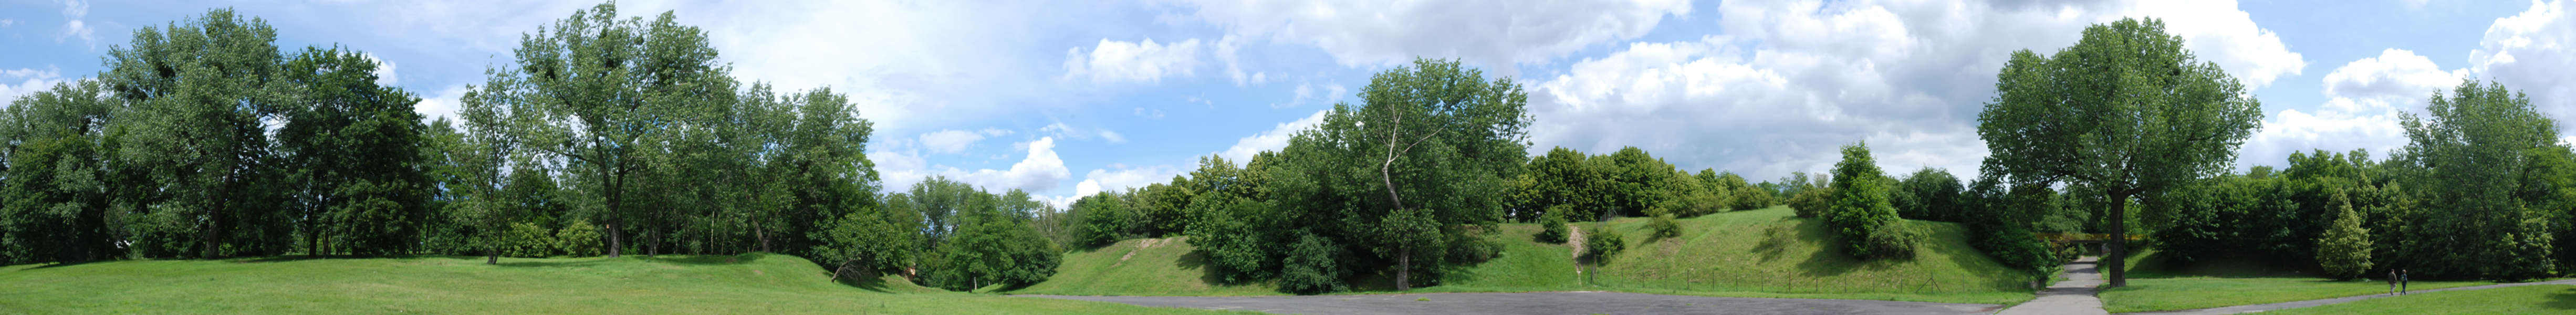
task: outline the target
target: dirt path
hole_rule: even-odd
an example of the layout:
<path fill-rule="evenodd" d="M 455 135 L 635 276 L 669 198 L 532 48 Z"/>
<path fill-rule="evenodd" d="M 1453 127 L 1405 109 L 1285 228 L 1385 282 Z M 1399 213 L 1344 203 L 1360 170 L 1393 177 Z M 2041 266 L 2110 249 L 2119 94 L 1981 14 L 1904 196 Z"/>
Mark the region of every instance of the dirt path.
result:
<path fill-rule="evenodd" d="M 1152 307 L 1173 307 L 1294 314 L 1712 314 L 1984 314 L 1998 305 L 1852 300 L 1706 297 L 1611 292 L 1529 292 L 1525 293 L 1445 293 L 1291 296 L 1192 297 L 1184 296 L 1061 296 L 1021 295 L 1030 297 L 1124 303 Z"/>

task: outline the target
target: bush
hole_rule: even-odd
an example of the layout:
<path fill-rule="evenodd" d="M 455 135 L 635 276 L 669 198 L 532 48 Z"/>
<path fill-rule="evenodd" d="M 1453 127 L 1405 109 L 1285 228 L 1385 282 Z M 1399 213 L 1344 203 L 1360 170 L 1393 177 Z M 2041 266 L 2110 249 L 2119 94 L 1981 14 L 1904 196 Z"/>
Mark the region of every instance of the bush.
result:
<path fill-rule="evenodd" d="M 503 231 L 501 243 L 501 255 L 511 257 L 524 257 L 531 258 L 553 256 L 558 247 L 555 243 L 556 239 L 548 230 L 535 224 L 527 222 L 512 223 L 509 229 Z"/>
<path fill-rule="evenodd" d="M 1665 213 L 1660 209 L 1649 210 L 1653 216 L 1647 225 L 1651 233 L 1649 237 L 1655 239 L 1676 237 L 1681 235 L 1681 228 L 1677 223 L 1673 215 L 1669 213 Z"/>
<path fill-rule="evenodd" d="M 1900 232 L 1879 232 L 1884 229 L 1899 227 L 1896 210 L 1891 204 L 1888 186 L 1865 143 L 1842 147 L 1843 159 L 1835 167 L 1831 194 L 1826 202 L 1832 206 L 1824 214 L 1828 224 L 1840 237 L 1845 244 L 1846 252 L 1856 257 L 1872 258 L 1893 257 L 1895 253 L 1879 253 L 1882 249 L 1893 250 L 1892 246 L 1905 245 L 1904 251 L 1910 255 L 1911 242 L 1902 240 L 1908 238 Z"/>
<path fill-rule="evenodd" d="M 1586 235 L 1585 248 L 1585 255 L 1598 264 L 1607 262 L 1609 257 L 1614 256 L 1625 249 L 1624 237 L 1619 233 L 1607 228 L 1596 228 L 1593 233 Z"/>
<path fill-rule="evenodd" d="M 1800 192 L 1789 199 L 1788 204 L 1794 210 L 1797 217 L 1806 218 L 1815 218 L 1827 211 L 1830 205 L 1828 201 L 1829 197 L 1833 192 L 1831 188 L 1811 189 Z"/>
<path fill-rule="evenodd" d="M 2065 261 L 2056 254 L 2047 242 L 2036 239 L 2028 229 L 2008 225 L 1988 223 L 1970 226 L 1973 233 L 1971 245 L 2003 264 L 2014 269 L 2027 271 L 2037 275 L 2054 275 L 2049 271 L 2060 267 Z"/>
<path fill-rule="evenodd" d="M 597 227 L 582 219 L 577 219 L 568 223 L 556 232 L 555 238 L 560 250 L 558 252 L 568 256 L 581 257 L 595 256 L 599 255 L 602 249 L 601 235 Z"/>
<path fill-rule="evenodd" d="M 1534 236 L 1538 241 L 1551 244 L 1561 244 L 1567 242 L 1567 227 L 1568 223 L 1563 217 L 1562 211 L 1550 211 L 1542 215 L 1538 223 L 1542 226 L 1542 230 Z"/>
<path fill-rule="evenodd" d="M 1924 233 L 1909 227 L 1904 221 L 1889 221 L 1871 231 L 1865 243 L 1868 250 L 1864 258 L 1910 258 L 1914 256 L 1916 246 L 1925 238 Z"/>
<path fill-rule="evenodd" d="M 1309 233 L 1301 233 L 1299 240 L 1292 246 L 1283 264 L 1280 280 L 1282 290 L 1290 293 L 1303 294 L 1329 293 L 1343 291 L 1345 286 L 1340 279 L 1342 274 L 1337 265 L 1340 247 L 1329 240 Z"/>

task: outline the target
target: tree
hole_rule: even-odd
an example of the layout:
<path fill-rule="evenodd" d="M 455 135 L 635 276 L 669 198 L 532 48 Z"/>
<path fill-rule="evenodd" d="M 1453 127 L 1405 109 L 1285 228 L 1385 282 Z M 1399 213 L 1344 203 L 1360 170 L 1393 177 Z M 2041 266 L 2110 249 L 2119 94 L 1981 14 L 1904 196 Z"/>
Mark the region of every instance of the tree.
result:
<path fill-rule="evenodd" d="M 1843 159 L 1836 165 L 1829 200 L 1830 208 L 1824 216 L 1830 226 L 1845 244 L 1846 253 L 1856 257 L 1871 258 L 1894 256 L 1910 252 L 1910 246 L 1902 246 L 1903 252 L 1893 252 L 1895 245 L 1911 245 L 1892 243 L 1906 240 L 1900 238 L 1892 239 L 1887 235 L 1900 220 L 1890 200 L 1890 192 L 1865 142 L 1842 147 Z"/>
<path fill-rule="evenodd" d="M 2339 213 L 2332 221 L 2332 227 L 2326 231 L 2325 235 L 2317 239 L 2316 257 L 2325 273 L 2330 278 L 2341 280 L 2360 276 L 2372 268 L 2371 256 L 2372 242 L 2369 238 L 2369 231 L 2362 227 L 2361 218 L 2344 195 L 2339 190 L 2334 196 Z"/>
<path fill-rule="evenodd" d="M 1923 220 L 1954 221 L 1959 220 L 1957 212 L 1960 212 L 1959 199 L 1963 187 L 1956 177 L 1944 170 L 1935 168 L 1924 168 L 1904 178 L 1896 189 L 1906 202 L 1898 204 L 1900 217 Z"/>
<path fill-rule="evenodd" d="M 819 242 L 810 250 L 814 259 L 831 267 L 835 280 L 850 272 L 878 273 L 899 271 L 909 266 L 918 248 L 912 245 L 917 244 L 913 239 L 918 233 L 888 220 L 898 220 L 902 218 L 882 209 L 864 209 L 848 213 L 820 226 L 811 237 Z"/>
<path fill-rule="evenodd" d="M 221 8 L 198 18 L 161 27 L 138 29 L 132 46 L 113 49 L 106 59 L 109 70 L 100 79 L 117 98 L 134 106 L 133 115 L 120 118 L 110 131 L 119 165 L 130 167 L 149 182 L 129 184 L 139 196 L 124 197 L 130 209 L 148 209 L 154 228 L 143 231 L 147 256 L 175 256 L 193 246 L 196 256 L 208 258 L 238 254 L 269 254 L 280 252 L 291 229 L 282 226 L 285 214 L 275 211 L 277 174 L 264 122 L 290 103 L 288 83 L 280 79 L 283 59 L 275 45 L 275 30 L 259 19 L 242 17 Z M 178 234 L 196 233 L 192 240 Z"/>
<path fill-rule="evenodd" d="M 676 24 L 676 16 L 668 11 L 649 21 L 639 18 L 618 19 L 615 3 L 602 3 L 522 37 L 512 66 L 487 70 L 489 82 L 468 92 L 482 96 L 464 98 L 467 107 L 498 107 L 524 114 L 502 130 L 525 142 L 525 147 L 579 166 L 567 168 L 567 173 L 577 176 L 602 201 L 599 218 L 608 237 L 608 257 L 618 257 L 622 254 L 625 225 L 637 210 L 626 202 L 636 174 L 647 167 L 648 146 L 665 134 L 678 118 L 666 116 L 687 107 L 734 101 L 734 84 L 702 29 Z"/>
<path fill-rule="evenodd" d="M 2260 104 L 2214 63 L 2200 62 L 2184 48 L 2182 38 L 2166 33 L 2163 21 L 2126 19 L 2108 24 L 2087 27 L 2081 40 L 2049 57 L 2024 50 L 2015 52 L 1998 75 L 1997 94 L 1979 115 L 1979 132 L 1992 153 L 1985 165 L 2018 186 L 2073 182 L 2102 190 L 2113 235 L 2105 260 L 2110 286 L 2125 286 L 2126 206 L 2131 197 L 2168 189 L 2186 181 L 2226 171 L 2236 151 L 2261 120 Z"/>
<path fill-rule="evenodd" d="M 2495 83 L 2464 82 L 2449 95 L 2434 93 L 2423 115 L 2407 114 L 2400 117 L 2409 140 L 2403 156 L 2394 162 L 2414 171 L 2406 180 L 2422 197 L 2417 206 L 2431 208 L 2406 219 L 2414 230 L 2399 245 L 2403 254 L 2390 261 L 2404 261 L 2411 270 L 2421 270 L 2432 277 L 2479 277 L 2491 279 L 2519 279 L 2552 272 L 2546 220 L 2528 206 L 2549 204 L 2545 176 L 2526 181 L 2523 174 L 2546 169 L 2542 152 L 2567 149 L 2556 142 L 2556 122 L 2535 109 L 2528 97 Z"/>
<path fill-rule="evenodd" d="M 376 63 L 361 53 L 336 49 L 306 48 L 282 68 L 284 79 L 298 87 L 291 106 L 282 106 L 287 123 L 276 132 L 278 148 L 285 156 L 281 164 L 293 170 L 288 172 L 290 191 L 295 192 L 296 207 L 304 210 L 301 217 L 309 256 L 323 254 L 322 234 L 326 228 L 349 240 L 344 249 L 360 256 L 406 253 L 416 244 L 417 228 L 426 217 L 430 186 L 422 150 L 425 144 L 420 116 L 412 107 L 419 99 L 400 89 L 376 85 Z"/>
<path fill-rule="evenodd" d="M 1541 210 L 1542 214 L 1533 214 L 1534 218 L 1561 209 L 1574 212 L 1562 214 L 1560 218 L 1575 220 L 1587 220 L 1599 217 L 1597 213 L 1609 207 L 1608 202 L 1609 194 L 1601 189 L 1608 186 L 1606 177 L 1593 164 L 1586 161 L 1587 157 L 1578 151 L 1557 146 L 1544 155 L 1531 158 L 1522 177 L 1529 178 L 1522 201 L 1527 208 Z"/>
<path fill-rule="evenodd" d="M 1080 223 L 1075 239 L 1078 246 L 1096 246 L 1115 242 L 1125 237 L 1127 207 L 1116 192 L 1104 192 L 1080 198 L 1070 205 L 1070 210 Z"/>
<path fill-rule="evenodd" d="M 5 168 L 0 168 L 0 263 L 37 262 L 66 263 L 115 258 L 119 252 L 115 235 L 119 227 L 109 225 L 110 175 L 102 168 L 110 154 L 99 145 L 109 124 L 123 105 L 104 95 L 103 86 L 95 81 L 65 83 L 12 100 L 8 108 L 0 110 L 0 144 L 5 144 Z"/>
<path fill-rule="evenodd" d="M 1360 92 L 1361 105 L 1337 104 L 1314 129 L 1298 132 L 1280 154 L 1280 167 L 1272 191 L 1274 200 L 1286 200 L 1278 211 L 1292 215 L 1283 220 L 1326 240 L 1313 243 L 1353 247 L 1341 254 L 1374 253 L 1346 259 L 1351 266 L 1392 266 L 1399 291 L 1417 284 L 1412 273 L 1435 272 L 1420 282 L 1436 282 L 1438 269 L 1452 257 L 1471 257 L 1480 255 L 1451 255 L 1453 250 L 1477 250 L 1444 240 L 1473 240 L 1502 220 L 1506 183 L 1518 174 L 1526 159 L 1527 93 L 1509 79 L 1485 80 L 1481 71 L 1461 67 L 1458 61 L 1423 60 L 1378 74 Z M 1290 263 L 1290 270 L 1348 272 L 1345 268 L 1324 268 Z M 1386 231 L 1421 231 L 1424 226 L 1437 233 L 1395 234 Z"/>
<path fill-rule="evenodd" d="M 1061 260 L 1060 253 L 1054 244 L 1042 238 L 1022 220 L 1011 217 L 993 204 L 987 204 L 964 211 L 955 238 L 944 251 L 947 270 L 938 271 L 954 275 L 953 280 L 940 285 L 951 290 L 967 291 L 995 284 L 1011 287 L 1036 283 L 1052 275 Z"/>

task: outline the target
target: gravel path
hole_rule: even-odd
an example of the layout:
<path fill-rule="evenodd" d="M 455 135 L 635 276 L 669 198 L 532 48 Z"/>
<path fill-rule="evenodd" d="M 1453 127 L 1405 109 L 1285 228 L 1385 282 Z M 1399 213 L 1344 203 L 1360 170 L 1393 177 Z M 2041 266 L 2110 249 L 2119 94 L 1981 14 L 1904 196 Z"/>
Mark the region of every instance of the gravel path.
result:
<path fill-rule="evenodd" d="M 1024 295 L 1018 296 L 1122 303 L 1146 306 L 1252 311 L 1287 314 L 1705 314 L 1987 314 L 1999 305 L 1853 300 L 1751 298 L 1710 297 L 1585 291 L 1578 292 L 1376 294 L 1366 295 L 1201 297 L 1185 296 L 1070 296 Z"/>
<path fill-rule="evenodd" d="M 2086 256 L 2064 265 L 2063 270 L 2068 280 L 2055 283 L 2039 293 L 2039 297 L 1998 313 L 1998 315 L 2044 315 L 2067 314 L 2075 315 L 2098 314 L 2108 314 L 2104 309 L 2101 300 L 2097 297 L 2098 287 L 2104 282 L 2098 271 L 2098 257 Z"/>

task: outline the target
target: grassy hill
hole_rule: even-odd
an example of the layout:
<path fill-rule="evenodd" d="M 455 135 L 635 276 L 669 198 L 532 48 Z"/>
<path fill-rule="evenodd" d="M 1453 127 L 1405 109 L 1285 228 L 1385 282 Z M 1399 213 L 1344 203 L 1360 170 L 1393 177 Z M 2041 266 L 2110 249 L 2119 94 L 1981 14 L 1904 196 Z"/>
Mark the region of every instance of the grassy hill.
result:
<path fill-rule="evenodd" d="M 363 259 L 256 259 L 105 262 L 54 266 L 25 265 L 0 267 L 0 313 L 554 313 L 677 313 L 700 314 L 729 313 L 1014 314 L 1039 313 L 1150 314 L 1196 314 L 1209 312 L 1184 309 L 1139 307 L 1121 304 L 955 293 L 915 286 L 899 277 L 841 283 L 829 280 L 823 269 L 804 259 L 784 255 L 749 254 L 730 256 L 680 256 L 605 258 L 504 259 L 500 266 L 484 265 L 481 257 L 431 257 Z"/>
<path fill-rule="evenodd" d="M 1613 258 L 1587 286 L 1568 245 L 1535 242 L 1530 235 L 1540 230 L 1535 224 L 1506 224 L 1493 236 L 1504 247 L 1500 256 L 1480 264 L 1453 267 L 1443 285 L 1416 289 L 1420 292 L 1503 292 L 1600 290 L 1720 296 L 1860 299 L 2007 304 L 2028 300 L 2033 296 L 2023 283 L 2032 276 L 2006 268 L 1968 246 L 1963 229 L 1955 224 L 1916 221 L 1929 232 L 1915 259 L 1864 262 L 1830 249 L 1835 246 L 1820 220 L 1793 218 L 1790 208 L 1776 208 L 1722 213 L 1680 220 L 1685 232 L 1680 238 L 1647 239 L 1643 219 L 1620 219 L 1610 223 L 1611 228 L 1626 234 L 1630 249 Z M 1268 285 L 1225 286 L 1212 284 L 1187 244 L 1174 240 L 1158 240 L 1149 248 L 1144 240 L 1129 240 L 1100 248 L 1068 254 L 1054 279 L 1010 293 L 1092 295 L 1279 295 Z M 1579 228 L 1592 229 L 1593 223 L 1579 223 Z"/>

